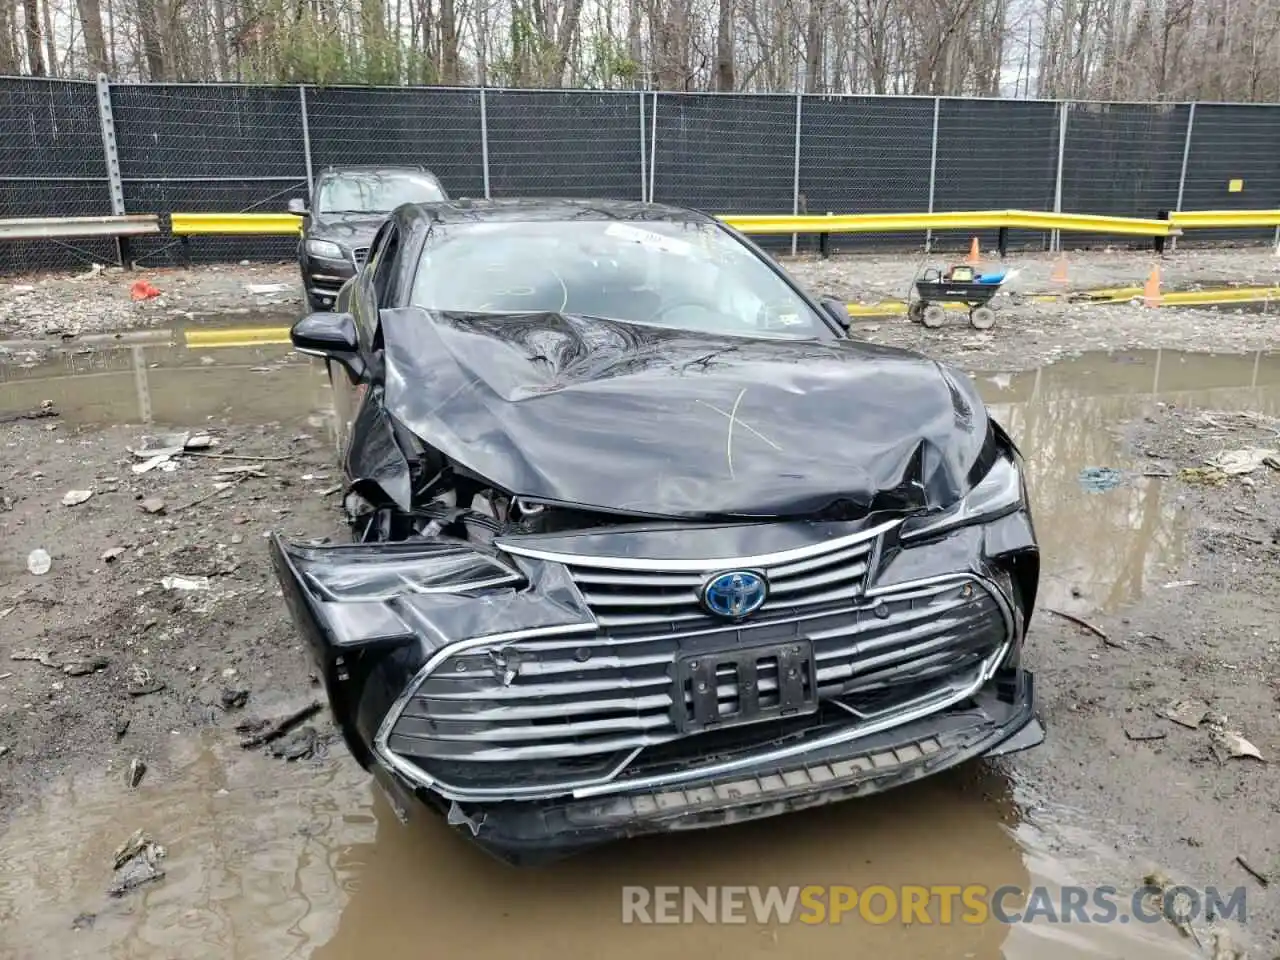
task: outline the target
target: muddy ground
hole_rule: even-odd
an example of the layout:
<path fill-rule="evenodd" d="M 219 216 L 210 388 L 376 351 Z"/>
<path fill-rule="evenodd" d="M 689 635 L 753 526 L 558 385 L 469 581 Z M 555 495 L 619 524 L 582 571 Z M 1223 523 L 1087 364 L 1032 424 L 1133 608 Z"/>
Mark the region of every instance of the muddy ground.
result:
<path fill-rule="evenodd" d="M 32 315 L 9 312 L 6 331 L 50 340 L 27 365 L 0 365 L 0 412 L 58 413 L 0 426 L 0 956 L 360 957 L 374 950 L 401 957 L 429 942 L 490 956 L 548 957 L 647 956 L 666 949 L 720 956 L 848 956 L 851 936 L 875 956 L 1066 957 L 1210 956 L 1210 923 L 1196 925 L 1204 950 L 1169 929 L 986 927 L 978 929 L 621 928 L 616 919 L 621 884 L 1109 883 L 1130 890 L 1152 869 L 1196 887 L 1247 888 L 1248 920 L 1232 934 L 1256 958 L 1280 954 L 1280 900 L 1253 875 L 1280 878 L 1280 724 L 1276 581 L 1280 563 L 1280 471 L 1264 463 L 1242 475 L 1181 474 L 1230 449 L 1280 447 L 1280 359 L 1265 352 L 1228 357 L 1132 349 L 1130 344 L 1236 352 L 1277 346 L 1270 318 L 1234 314 L 1180 337 L 1187 312 L 1146 311 L 1127 333 L 1115 307 L 1078 307 L 1090 332 L 1046 320 L 1042 338 L 1006 336 L 982 352 L 957 349 L 968 328 L 943 328 L 925 346 L 934 355 L 959 358 L 1025 451 L 1046 569 L 1028 652 L 1049 737 L 1042 747 L 1003 761 L 979 764 L 869 801 L 722 832 L 635 842 L 536 876 L 493 865 L 434 821 L 400 825 L 331 735 L 322 713 L 285 741 L 292 760 L 241 746 L 245 721 L 282 718 L 321 697 L 270 574 L 265 534 L 339 535 L 327 391 L 311 363 L 281 347 L 186 350 L 168 345 L 90 350 L 40 332 Z M 112 848 L 140 827 L 168 847 L 167 876 L 117 900 L 107 896 Z M 198 280 L 202 305 L 244 310 L 243 283 L 288 282 L 288 268 L 225 269 Z M 177 428 L 218 442 L 137 474 L 131 447 Z M 872 291 L 886 269 L 864 261 L 800 266 L 796 272 L 842 270 Z M 1199 701 L 1206 715 L 1193 729 L 1160 715 L 1178 701 Z M 104 275 L 44 290 L 92 291 L 124 281 Z M 1221 730 L 1243 736 L 1263 757 L 1231 756 Z M 908 343 L 918 332 L 896 317 L 876 331 Z M 165 318 L 126 301 L 113 323 Z M 33 549 L 49 553 L 49 572 L 32 574 L 27 564 Z M 1040 364 L 1090 347 L 1094 336 L 1113 351 Z M 1133 264 L 1089 282 L 1133 282 Z M 211 313 L 209 323 L 246 324 L 245 313 Z M 148 767 L 136 787 L 128 784 L 133 759 Z M 1259 253 L 1257 274 L 1229 279 L 1270 283 Z M 174 298 L 165 310 L 190 309 L 195 300 Z M 93 496 L 64 506 L 74 490 Z"/>

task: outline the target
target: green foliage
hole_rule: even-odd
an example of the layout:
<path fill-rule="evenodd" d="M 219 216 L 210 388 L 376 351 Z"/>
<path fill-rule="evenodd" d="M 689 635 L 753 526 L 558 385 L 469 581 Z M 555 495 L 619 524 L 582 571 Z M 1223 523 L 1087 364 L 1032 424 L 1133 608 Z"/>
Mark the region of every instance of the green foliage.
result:
<path fill-rule="evenodd" d="M 581 66 L 580 74 L 582 86 L 604 89 L 631 86 L 640 73 L 640 65 L 632 59 L 624 41 L 611 35 L 599 35 L 590 38 L 586 43 L 585 61 Z"/>

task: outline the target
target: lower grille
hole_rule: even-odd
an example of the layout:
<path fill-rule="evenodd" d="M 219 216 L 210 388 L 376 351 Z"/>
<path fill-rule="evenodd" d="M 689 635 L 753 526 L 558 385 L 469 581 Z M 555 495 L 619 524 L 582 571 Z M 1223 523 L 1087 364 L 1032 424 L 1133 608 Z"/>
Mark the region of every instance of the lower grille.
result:
<path fill-rule="evenodd" d="M 369 247 L 356 247 L 352 251 L 353 262 L 357 266 L 362 266 L 366 262 L 369 251 Z"/>
<path fill-rule="evenodd" d="M 775 647 L 790 639 L 811 644 L 818 711 L 738 726 L 730 736 L 738 744 L 767 744 L 782 729 L 801 737 L 814 726 L 832 729 L 857 727 L 868 717 L 890 715 L 906 699 L 916 704 L 922 691 L 947 688 L 956 677 L 975 676 L 1011 639 L 1003 605 L 980 578 L 958 575 L 945 581 L 910 585 L 831 606 L 786 608 L 785 613 L 734 624 L 694 621 L 633 624 L 592 634 L 522 638 L 493 646 L 477 645 L 439 662 L 410 695 L 390 729 L 384 746 L 441 783 L 465 789 L 497 784 L 515 789 L 606 780 L 633 763 L 645 764 L 648 750 L 670 756 L 672 748 L 700 759 L 706 752 L 700 739 L 729 733 L 681 735 L 680 717 L 692 709 L 690 692 L 677 676 L 680 658 L 717 651 Z M 738 684 L 717 676 L 715 701 L 730 712 L 741 693 Z M 777 695 L 777 681 L 765 667 L 759 675 L 759 696 Z"/>

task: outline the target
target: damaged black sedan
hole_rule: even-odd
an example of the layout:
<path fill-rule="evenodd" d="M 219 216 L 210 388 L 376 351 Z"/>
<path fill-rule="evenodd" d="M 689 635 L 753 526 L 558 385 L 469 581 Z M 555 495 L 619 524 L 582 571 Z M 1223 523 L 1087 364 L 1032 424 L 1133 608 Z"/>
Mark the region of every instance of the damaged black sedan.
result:
<path fill-rule="evenodd" d="M 333 713 L 352 754 L 377 776 L 403 815 L 416 797 L 503 860 L 534 863 L 620 837 L 722 824 L 794 811 L 903 784 L 968 759 L 1030 747 L 1043 738 L 1021 652 L 1037 591 L 1039 560 L 1019 454 L 963 375 L 919 355 L 848 339 L 843 306 L 809 298 L 757 247 L 713 218 L 678 208 L 620 202 L 512 200 L 401 206 L 382 227 L 363 270 L 340 291 L 336 312 L 304 317 L 291 332 L 297 349 L 327 358 L 338 406 L 351 544 L 315 546 L 273 539 L 273 559 L 292 613 L 319 665 Z"/>

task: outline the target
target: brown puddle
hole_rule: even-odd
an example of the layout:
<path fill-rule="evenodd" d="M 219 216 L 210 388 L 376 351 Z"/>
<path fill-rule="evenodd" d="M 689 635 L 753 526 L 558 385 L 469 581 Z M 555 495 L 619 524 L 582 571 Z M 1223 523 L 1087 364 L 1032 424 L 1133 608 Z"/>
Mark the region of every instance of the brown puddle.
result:
<path fill-rule="evenodd" d="M 269 761 L 210 735 L 184 745 L 191 757 L 170 784 L 143 786 L 127 795 L 116 782 L 56 783 L 38 809 L 13 822 L 0 845 L 0 926 L 4 957 L 209 958 L 355 960 L 366 958 L 470 955 L 485 958 L 648 958 L 665 951 L 714 957 L 889 957 L 1056 958 L 1123 957 L 1133 960 L 1194 956 L 1167 924 L 869 924 L 853 914 L 837 924 L 766 923 L 646 925 L 622 923 L 623 886 L 880 885 L 981 884 L 988 887 L 1046 885 L 1054 898 L 1072 870 L 1059 849 L 1051 853 L 1036 829 L 1017 823 L 1008 779 L 978 764 L 878 797 L 772 821 L 623 843 L 541 870 L 515 870 L 487 858 L 432 817 L 420 816 L 404 826 L 345 754 L 317 764 Z M 167 846 L 166 878 L 116 901 L 104 896 L 112 848 L 140 825 Z M 88 929 L 71 930 L 74 917 L 96 914 Z M 1089 855 L 1085 871 L 1098 871 L 1097 859 Z"/>
<path fill-rule="evenodd" d="M 1140 880 L 1138 866 L 1118 861 L 1095 835 L 1069 828 L 1067 814 L 1028 816 L 1026 797 L 996 765 L 977 764 L 873 798 L 759 823 L 622 843 L 544 870 L 514 870 L 489 859 L 428 815 L 402 826 L 338 743 L 329 761 L 287 764 L 240 751 L 227 736 L 210 733 L 199 739 L 173 739 L 185 766 L 170 782 L 149 781 L 127 794 L 116 775 L 53 782 L 44 800 L 10 823 L 0 839 L 0 958 L 90 957 L 362 960 L 366 957 L 648 958 L 662 953 L 716 957 L 848 956 L 994 958 L 1176 957 L 1197 955 L 1167 924 L 871 924 L 852 914 L 839 924 L 778 923 L 623 925 L 623 886 L 938 885 L 1047 886 L 1052 897 L 1067 883 L 1112 883 L 1125 894 Z M 977 377 L 981 391 L 1026 453 L 1046 567 L 1045 604 L 1083 611 L 1122 604 L 1173 575 L 1183 545 L 1176 504 L 1161 480 L 1132 474 L 1113 432 L 1120 421 L 1140 416 L 1156 400 L 1280 413 L 1280 356 L 1211 357 L 1165 351 L 1083 357 L 1028 373 Z M 212 417 L 244 423 L 305 421 L 326 417 L 327 391 L 314 366 L 278 346 L 202 348 L 141 344 L 52 359 L 27 368 L 0 367 L 0 413 L 54 401 L 68 423 L 144 422 L 193 427 Z M 168 848 L 165 880 L 115 900 L 106 897 L 112 849 L 141 826 Z M 1097 494 L 1081 488 L 1080 470 L 1096 465 L 1127 470 L 1121 486 Z M 74 917 L 95 913 L 91 928 L 71 930 Z"/>

